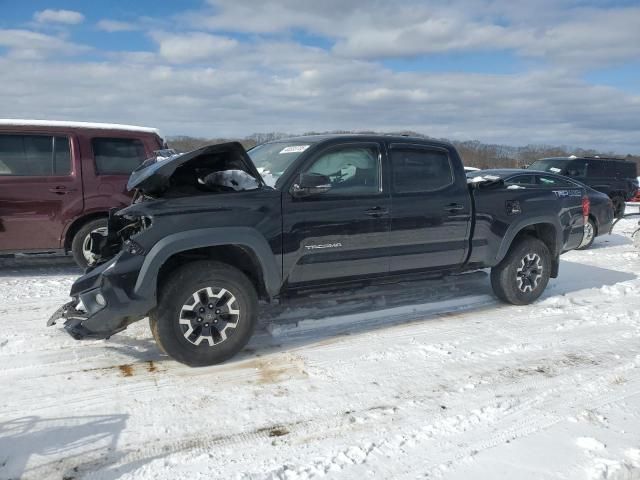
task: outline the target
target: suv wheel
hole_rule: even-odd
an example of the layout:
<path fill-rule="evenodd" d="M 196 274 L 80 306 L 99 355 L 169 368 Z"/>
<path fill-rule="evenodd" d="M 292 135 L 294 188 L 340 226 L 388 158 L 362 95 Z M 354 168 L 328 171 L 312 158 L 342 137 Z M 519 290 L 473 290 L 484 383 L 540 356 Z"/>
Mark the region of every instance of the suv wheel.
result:
<path fill-rule="evenodd" d="M 538 239 L 533 237 L 524 237 L 512 246 L 509 252 L 502 262 L 491 270 L 491 285 L 497 297 L 506 302 L 517 305 L 525 305 L 533 302 L 540 296 L 547 286 L 550 277 L 551 263 L 551 255 L 546 245 Z"/>
<path fill-rule="evenodd" d="M 91 241 L 90 234 L 94 232 L 106 233 L 107 229 L 107 218 L 100 218 L 91 221 L 82 226 L 73 237 L 71 245 L 71 251 L 75 261 L 81 268 L 85 268 L 90 265 L 95 261 L 95 255 L 90 252 Z"/>
<path fill-rule="evenodd" d="M 158 305 L 150 315 L 150 326 L 154 338 L 162 350 L 177 361 L 192 366 L 205 366 L 220 363 L 230 358 L 240 351 L 248 342 L 256 325 L 257 309 L 257 294 L 253 285 L 246 275 L 239 270 L 226 264 L 210 261 L 201 261 L 187 264 L 172 272 L 170 277 L 160 289 Z"/>
<path fill-rule="evenodd" d="M 620 196 L 616 196 L 612 198 L 612 200 L 614 211 L 614 217 L 617 218 L 621 218 L 624 216 L 626 205 L 624 198 Z"/>
<path fill-rule="evenodd" d="M 597 228 L 593 219 L 589 218 L 589 221 L 585 224 L 584 229 L 584 233 L 583 240 L 581 244 L 576 250 L 585 250 L 591 247 L 594 241 L 597 234 Z"/>

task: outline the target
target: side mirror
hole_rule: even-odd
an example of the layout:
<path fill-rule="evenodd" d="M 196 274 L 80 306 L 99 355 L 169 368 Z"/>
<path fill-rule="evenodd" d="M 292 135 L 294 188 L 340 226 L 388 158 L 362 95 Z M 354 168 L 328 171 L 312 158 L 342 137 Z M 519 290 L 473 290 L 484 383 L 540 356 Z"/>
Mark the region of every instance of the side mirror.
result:
<path fill-rule="evenodd" d="M 291 188 L 290 192 L 293 197 L 298 198 L 313 196 L 327 192 L 331 189 L 331 181 L 329 177 L 325 175 L 314 173 L 302 173 L 296 183 Z"/>

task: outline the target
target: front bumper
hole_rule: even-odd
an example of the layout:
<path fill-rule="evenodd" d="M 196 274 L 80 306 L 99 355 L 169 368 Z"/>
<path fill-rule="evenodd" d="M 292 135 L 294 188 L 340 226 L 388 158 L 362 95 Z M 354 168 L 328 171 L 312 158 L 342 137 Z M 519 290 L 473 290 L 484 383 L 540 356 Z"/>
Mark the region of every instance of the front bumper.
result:
<path fill-rule="evenodd" d="M 128 325 L 145 317 L 155 304 L 155 299 L 141 298 L 133 293 L 134 285 L 145 257 L 132 255 L 125 252 L 121 252 L 111 260 L 91 270 L 74 282 L 70 294 L 73 300 L 60 307 L 48 320 L 47 326 L 55 325 L 59 320 L 64 320 L 64 328 L 74 339 L 104 339 L 125 329 Z"/>
<path fill-rule="evenodd" d="M 110 335 L 117 332 L 114 331 L 110 333 L 104 332 L 101 333 L 90 330 L 82 324 L 90 317 L 84 312 L 76 309 L 78 301 L 71 301 L 60 307 L 48 320 L 47 326 L 51 326 L 56 324 L 58 320 L 65 319 L 64 328 L 75 340 L 88 339 L 98 339 L 109 338 Z"/>

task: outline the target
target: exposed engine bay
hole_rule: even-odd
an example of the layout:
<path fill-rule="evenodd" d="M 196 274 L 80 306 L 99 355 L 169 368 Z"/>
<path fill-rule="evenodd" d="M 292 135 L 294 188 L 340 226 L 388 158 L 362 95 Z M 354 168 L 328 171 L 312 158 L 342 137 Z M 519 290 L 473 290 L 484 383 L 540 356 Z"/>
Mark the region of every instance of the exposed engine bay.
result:
<path fill-rule="evenodd" d="M 250 190 L 259 188 L 260 181 L 247 171 L 246 163 L 243 158 L 237 155 L 232 151 L 219 151 L 221 152 L 203 153 L 178 166 L 161 188 L 147 189 L 141 189 L 147 198 L 174 197 L 196 195 L 203 193 L 212 193 Z"/>
<path fill-rule="evenodd" d="M 95 261 L 89 268 L 94 267 L 113 257 L 124 247 L 131 253 L 135 254 L 142 253 L 141 248 L 131 237 L 151 227 L 152 221 L 151 217 L 139 216 L 117 215 L 117 209 L 111 209 L 109 216 L 106 234 L 99 232 L 92 232 L 90 248 L 92 254 L 94 255 Z M 142 197 L 140 195 L 135 201 L 141 201 Z"/>

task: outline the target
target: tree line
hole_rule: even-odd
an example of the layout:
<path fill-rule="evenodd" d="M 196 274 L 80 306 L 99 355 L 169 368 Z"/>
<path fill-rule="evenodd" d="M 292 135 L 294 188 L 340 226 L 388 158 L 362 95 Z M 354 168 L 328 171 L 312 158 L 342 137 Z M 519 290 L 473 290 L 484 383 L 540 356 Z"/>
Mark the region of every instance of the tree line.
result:
<path fill-rule="evenodd" d="M 624 158 L 635 161 L 640 172 L 640 156 L 629 154 L 625 156 L 617 155 L 611 152 L 569 147 L 540 144 L 532 144 L 524 146 L 513 146 L 497 144 L 487 144 L 476 140 L 464 141 L 441 139 L 435 139 L 452 143 L 457 149 L 460 154 L 465 165 L 482 169 L 491 168 L 520 168 L 532 163 L 537 159 L 549 157 L 558 157 L 574 155 L 579 156 L 594 156 Z M 255 133 L 246 137 L 238 138 L 204 138 L 185 136 L 169 137 L 167 141 L 170 147 L 180 152 L 186 152 L 203 146 L 231 141 L 238 141 L 247 149 L 262 143 L 294 136 L 290 134 L 274 132 L 270 133 Z M 332 131 L 330 132 L 308 132 L 304 135 L 317 134 L 351 134 L 355 133 L 366 134 L 381 133 L 370 131 Z M 387 132 L 393 134 L 407 135 L 430 139 L 434 138 L 413 131 Z"/>

